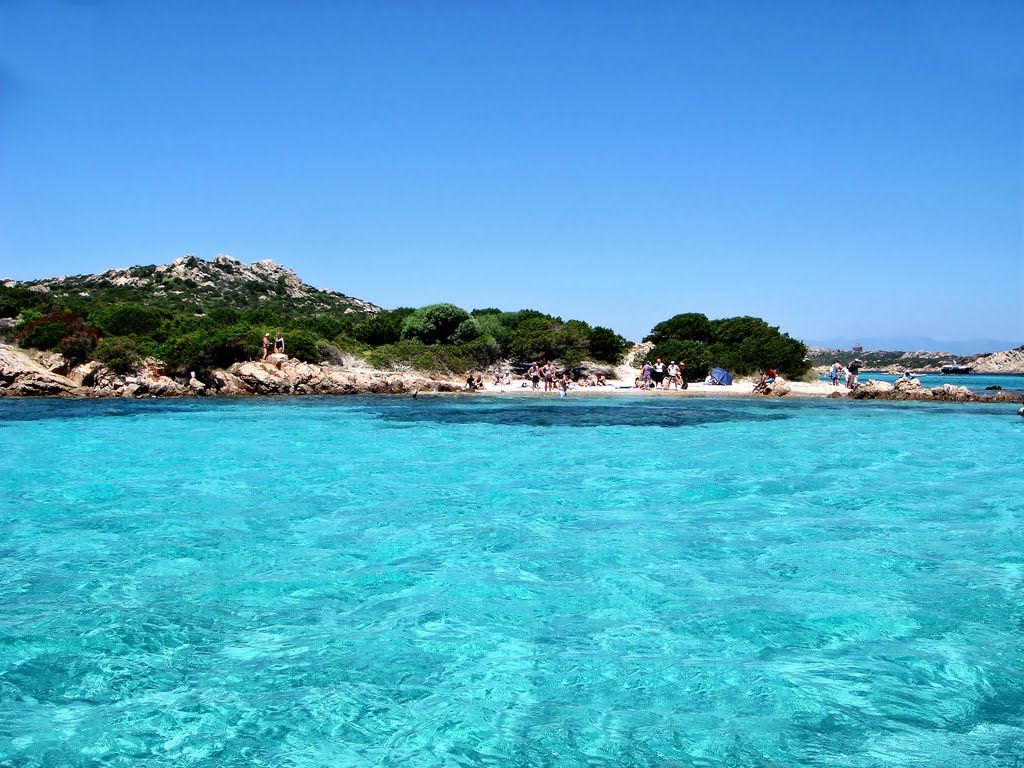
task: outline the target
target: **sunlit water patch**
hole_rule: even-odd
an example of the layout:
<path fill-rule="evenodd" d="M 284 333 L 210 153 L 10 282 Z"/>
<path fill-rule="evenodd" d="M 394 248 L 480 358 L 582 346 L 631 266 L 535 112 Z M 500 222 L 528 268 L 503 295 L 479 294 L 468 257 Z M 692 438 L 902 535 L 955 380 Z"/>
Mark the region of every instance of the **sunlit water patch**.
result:
<path fill-rule="evenodd" d="M 0 401 L 0 766 L 313 766 L 418 765 L 547 766 L 1020 766 L 1024 747 L 1024 422 L 1009 405 L 603 399 L 313 398 L 204 401 Z"/>

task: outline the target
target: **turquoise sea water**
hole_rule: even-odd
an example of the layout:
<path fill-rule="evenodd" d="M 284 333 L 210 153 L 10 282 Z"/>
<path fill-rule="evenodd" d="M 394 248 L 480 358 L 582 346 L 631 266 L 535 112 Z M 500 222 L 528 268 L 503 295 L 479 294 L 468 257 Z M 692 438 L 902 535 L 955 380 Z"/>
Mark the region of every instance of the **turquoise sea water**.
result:
<path fill-rule="evenodd" d="M 871 766 L 1018 767 L 1024 765 L 1024 425 L 1014 405 L 610 398 L 467 398 L 168 401 L 0 401 L 0 766 Z"/>

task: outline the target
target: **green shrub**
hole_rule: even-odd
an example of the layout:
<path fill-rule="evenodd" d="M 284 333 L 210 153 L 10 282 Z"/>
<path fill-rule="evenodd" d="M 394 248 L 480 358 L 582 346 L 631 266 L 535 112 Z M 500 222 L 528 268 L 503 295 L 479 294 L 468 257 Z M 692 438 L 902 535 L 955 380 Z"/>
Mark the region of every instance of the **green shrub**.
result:
<path fill-rule="evenodd" d="M 647 340 L 654 340 L 656 345 L 645 358 L 651 360 L 659 357 L 666 362 L 672 359 L 681 360 L 687 365 L 687 377 L 693 379 L 706 376 L 711 366 L 721 366 L 735 374 L 745 375 L 771 367 L 789 378 L 799 377 L 807 370 L 808 364 L 804 361 L 806 347 L 761 319 L 747 316 L 707 321 L 706 317 L 695 312 L 676 316 L 655 326 Z"/>
<path fill-rule="evenodd" d="M 25 310 L 42 308 L 48 301 L 48 297 L 42 293 L 22 288 L 0 286 L 0 318 L 16 318 Z"/>
<path fill-rule="evenodd" d="M 67 327 L 63 321 L 56 319 L 52 319 L 48 316 L 28 323 L 18 337 L 19 344 L 24 347 L 42 350 L 55 350 L 62 339 L 67 333 Z"/>
<path fill-rule="evenodd" d="M 83 332 L 96 333 L 91 329 L 87 329 L 80 315 L 68 312 L 61 312 L 38 317 L 22 324 L 17 337 L 18 343 L 23 347 L 45 350 L 56 350 L 64 337 L 74 333 Z"/>
<path fill-rule="evenodd" d="M 481 336 L 481 330 L 477 320 L 472 317 L 468 317 L 456 328 L 451 337 L 451 342 L 455 344 L 468 344 Z"/>
<path fill-rule="evenodd" d="M 165 321 L 166 317 L 164 313 L 157 309 L 131 304 L 117 304 L 102 308 L 92 315 L 91 322 L 97 326 L 104 336 L 150 336 L 160 331 Z"/>
<path fill-rule="evenodd" d="M 670 339 L 687 340 L 703 343 L 709 343 L 712 339 L 712 322 L 702 313 L 682 313 L 655 325 L 650 334 L 643 340 L 659 344 Z"/>
<path fill-rule="evenodd" d="M 309 331 L 301 329 L 290 329 L 284 334 L 286 354 L 290 357 L 309 363 L 316 363 L 324 359 L 320 356 L 319 347 L 322 341 L 317 335 Z"/>
<path fill-rule="evenodd" d="M 383 370 L 393 370 L 408 367 L 419 371 L 442 374 L 455 373 L 463 373 L 486 365 L 488 348 L 486 340 L 477 340 L 470 344 L 462 346 L 446 345 L 426 345 L 417 341 L 403 340 L 393 344 L 379 346 L 369 351 L 366 358 L 368 363 L 374 367 Z"/>
<path fill-rule="evenodd" d="M 512 357 L 526 361 L 554 359 L 557 355 L 556 351 L 557 347 L 555 335 L 558 325 L 554 318 L 538 314 L 520 321 L 509 334 L 507 351 Z"/>
<path fill-rule="evenodd" d="M 625 351 L 630 344 L 626 339 L 609 328 L 599 326 L 591 328 L 588 337 L 589 355 L 592 360 L 616 365 L 620 362 Z"/>
<path fill-rule="evenodd" d="M 97 333 L 83 330 L 74 332 L 61 339 L 58 350 L 71 366 L 79 365 L 90 359 L 98 343 Z"/>
<path fill-rule="evenodd" d="M 133 339 L 128 337 L 105 337 L 100 340 L 95 349 L 95 357 L 116 373 L 125 374 L 136 370 L 141 358 Z"/>
<path fill-rule="evenodd" d="M 239 322 L 258 327 L 262 326 L 269 327 L 279 327 L 284 325 L 284 319 L 277 313 L 271 309 L 266 307 L 253 309 L 242 312 L 240 316 Z"/>
<path fill-rule="evenodd" d="M 396 343 L 401 339 L 402 329 L 405 321 L 415 310 L 408 308 L 401 308 L 393 310 L 384 311 L 368 317 L 354 327 L 352 333 L 355 339 L 369 346 L 377 346 Z"/>
<path fill-rule="evenodd" d="M 351 337 L 354 329 L 353 323 L 346 317 L 337 317 L 329 315 L 316 315 L 308 318 L 301 318 L 291 323 L 292 327 L 299 328 L 310 332 L 323 339 L 333 339 L 342 335 Z"/>
<path fill-rule="evenodd" d="M 242 323 L 226 328 L 203 328 L 171 337 L 161 348 L 161 356 L 167 364 L 180 370 L 205 370 L 211 368 L 225 368 L 237 362 L 259 359 L 261 352 L 261 333 L 251 326 Z"/>
<path fill-rule="evenodd" d="M 239 311 L 231 307 L 223 306 L 218 306 L 211 309 L 205 314 L 212 324 L 226 327 L 235 325 L 240 322 L 240 315 Z"/>
<path fill-rule="evenodd" d="M 427 344 L 448 344 L 453 342 L 456 332 L 464 321 L 469 320 L 469 314 L 466 310 L 448 303 L 439 303 L 418 309 L 406 318 L 402 328 L 401 339 L 412 340 Z"/>

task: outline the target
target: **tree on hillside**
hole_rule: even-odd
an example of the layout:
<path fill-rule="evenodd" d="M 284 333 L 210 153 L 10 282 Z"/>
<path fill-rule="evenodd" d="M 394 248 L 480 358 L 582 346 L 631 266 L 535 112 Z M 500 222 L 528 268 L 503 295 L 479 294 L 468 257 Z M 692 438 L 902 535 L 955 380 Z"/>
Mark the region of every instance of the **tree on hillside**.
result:
<path fill-rule="evenodd" d="M 353 335 L 359 341 L 369 346 L 379 346 L 398 342 L 401 338 L 402 331 L 405 320 L 415 311 L 411 308 L 400 308 L 393 310 L 380 312 L 366 318 L 353 328 Z"/>
<path fill-rule="evenodd" d="M 513 357 L 525 361 L 544 360 L 557 358 L 556 331 L 561 323 L 554 318 L 538 313 L 533 313 L 518 323 L 511 332 L 509 336 L 507 352 Z"/>
<path fill-rule="evenodd" d="M 469 319 L 470 315 L 466 310 L 449 303 L 439 303 L 418 309 L 406 318 L 402 328 L 402 339 L 419 341 L 424 344 L 443 344 L 451 342 L 457 330 L 463 322 Z"/>
<path fill-rule="evenodd" d="M 712 339 L 712 322 L 702 313 L 682 313 L 655 325 L 650 334 L 643 340 L 659 344 L 670 339 L 687 340 L 703 343 L 709 343 Z"/>
<path fill-rule="evenodd" d="M 590 329 L 588 337 L 589 357 L 595 361 L 609 363 L 614 365 L 619 363 L 624 352 L 629 347 L 626 339 L 609 328 L 598 326 Z"/>

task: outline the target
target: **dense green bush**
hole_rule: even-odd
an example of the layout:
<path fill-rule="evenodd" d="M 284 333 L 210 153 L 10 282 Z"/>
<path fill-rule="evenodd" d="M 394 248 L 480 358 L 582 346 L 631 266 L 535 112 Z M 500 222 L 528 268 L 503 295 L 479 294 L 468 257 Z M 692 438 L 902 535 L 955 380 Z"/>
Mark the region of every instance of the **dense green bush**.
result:
<path fill-rule="evenodd" d="M 116 373 L 123 374 L 133 372 L 137 368 L 141 358 L 134 340 L 129 337 L 105 337 L 99 341 L 95 349 L 95 357 Z"/>
<path fill-rule="evenodd" d="M 77 333 L 88 333 L 96 337 L 96 332 L 86 327 L 82 318 L 78 314 L 67 312 L 58 312 L 31 319 L 21 325 L 17 338 L 18 343 L 23 347 L 45 350 L 57 350 L 64 337 Z"/>
<path fill-rule="evenodd" d="M 418 341 L 424 344 L 448 344 L 453 342 L 457 330 L 470 316 L 466 310 L 449 303 L 439 303 L 418 309 L 408 316 L 403 325 L 401 339 Z"/>
<path fill-rule="evenodd" d="M 506 349 L 511 331 L 519 323 L 519 313 L 501 312 L 497 310 L 473 310 L 472 317 L 479 331 L 480 336 L 490 336 L 502 349 Z"/>
<path fill-rule="evenodd" d="M 374 367 L 385 370 L 406 367 L 420 371 L 440 374 L 453 373 L 462 373 L 486 367 L 494 358 L 490 356 L 497 351 L 492 339 L 484 338 L 465 345 L 427 345 L 417 341 L 405 340 L 372 349 L 367 355 L 367 361 Z"/>
<path fill-rule="evenodd" d="M 179 370 L 196 371 L 212 368 L 225 368 L 237 362 L 259 359 L 261 355 L 261 334 L 259 330 L 249 325 L 241 323 L 227 328 L 206 327 L 172 337 L 161 347 L 161 357 L 170 366 Z"/>
<path fill-rule="evenodd" d="M 90 359 L 98 343 L 98 337 L 96 333 L 88 330 L 82 330 L 73 332 L 63 337 L 59 344 L 59 351 L 68 363 L 73 366 L 83 363 Z"/>
<path fill-rule="evenodd" d="M 18 337 L 19 344 L 23 347 L 44 350 L 51 350 L 56 349 L 62 339 L 67 333 L 67 327 L 63 321 L 49 316 L 32 321 L 27 324 Z"/>
<path fill-rule="evenodd" d="M 231 307 L 225 306 L 218 306 L 209 310 L 206 314 L 212 324 L 223 326 L 231 326 L 237 324 L 241 321 L 241 313 L 237 310 Z"/>
<path fill-rule="evenodd" d="M 368 317 L 353 328 L 353 336 L 359 341 L 369 346 L 378 346 L 397 343 L 401 338 L 402 330 L 405 321 L 415 310 L 408 308 L 401 308 L 393 310 L 384 311 Z"/>
<path fill-rule="evenodd" d="M 702 313 L 682 313 L 655 325 L 650 334 L 643 340 L 659 344 L 670 339 L 684 339 L 702 343 L 709 343 L 712 339 L 712 322 Z"/>
<path fill-rule="evenodd" d="M 319 346 L 321 339 L 317 334 L 301 329 L 291 329 L 285 333 L 285 351 L 288 356 L 309 363 L 317 363 L 324 359 L 320 355 Z"/>
<path fill-rule="evenodd" d="M 609 328 L 598 326 L 590 329 L 588 336 L 589 358 L 595 361 L 616 365 L 621 361 L 623 353 L 630 346 L 626 339 Z"/>
<path fill-rule="evenodd" d="M 292 322 L 290 327 L 308 331 L 323 339 L 333 339 L 340 336 L 353 337 L 354 326 L 351 320 L 346 317 L 338 317 L 327 315 L 318 315 L 307 318 L 301 318 Z"/>
<path fill-rule="evenodd" d="M 92 315 L 91 322 L 98 327 L 104 336 L 152 336 L 160 331 L 167 317 L 164 312 L 153 308 L 130 304 L 119 304 L 101 308 Z"/>
<path fill-rule="evenodd" d="M 653 360 L 660 357 L 665 363 L 673 359 L 686 363 L 688 378 L 693 379 L 705 377 L 712 366 L 721 366 L 734 373 L 744 375 L 771 367 L 790 378 L 800 377 L 807 369 L 805 346 L 759 318 L 744 316 L 710 321 L 704 316 L 693 312 L 676 316 L 655 326 L 647 340 L 655 341 L 655 346 L 644 359 Z"/>
<path fill-rule="evenodd" d="M 472 317 L 468 317 L 456 328 L 451 337 L 452 344 L 468 344 L 481 336 L 482 332 L 477 320 Z"/>
<path fill-rule="evenodd" d="M 47 301 L 45 294 L 22 288 L 0 286 L 0 318 L 16 318 L 25 310 L 42 308 Z"/>

